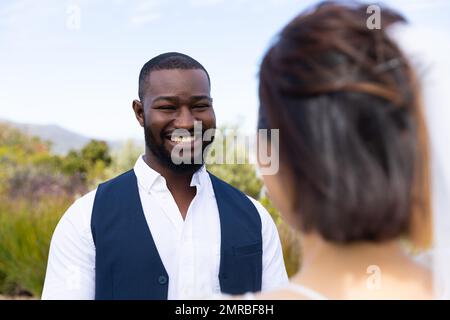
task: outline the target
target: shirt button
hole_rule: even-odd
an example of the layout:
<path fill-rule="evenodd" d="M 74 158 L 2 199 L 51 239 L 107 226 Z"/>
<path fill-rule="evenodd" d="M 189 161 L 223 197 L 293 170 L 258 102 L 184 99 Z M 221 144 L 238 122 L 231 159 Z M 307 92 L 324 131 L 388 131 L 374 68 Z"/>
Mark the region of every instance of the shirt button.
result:
<path fill-rule="evenodd" d="M 167 277 L 162 275 L 160 276 L 159 276 L 158 280 L 159 284 L 163 285 L 167 283 Z"/>

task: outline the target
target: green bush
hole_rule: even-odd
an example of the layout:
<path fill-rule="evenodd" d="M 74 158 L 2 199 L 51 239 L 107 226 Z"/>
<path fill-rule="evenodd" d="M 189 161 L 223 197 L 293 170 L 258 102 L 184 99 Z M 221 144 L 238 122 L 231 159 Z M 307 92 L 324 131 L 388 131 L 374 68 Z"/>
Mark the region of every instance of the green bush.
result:
<path fill-rule="evenodd" d="M 266 208 L 272 217 L 277 227 L 282 247 L 284 260 L 287 272 L 289 277 L 295 275 L 300 268 L 301 258 L 301 246 L 299 233 L 288 225 L 283 219 L 274 206 L 273 206 L 268 197 L 264 196 L 259 200 L 262 205 Z"/>
<path fill-rule="evenodd" d="M 52 234 L 60 218 L 72 201 L 71 199 L 49 197 L 34 203 L 24 200 L 11 201 L 4 198 L 0 200 L 0 293 L 7 295 L 27 294 L 39 297 L 42 291 L 48 255 L 49 246 Z"/>
<path fill-rule="evenodd" d="M 59 219 L 76 197 L 87 192 L 97 180 L 103 180 L 105 172 L 112 161 L 106 142 L 92 140 L 79 151 L 73 151 L 64 157 L 51 154 L 48 143 L 42 141 L 4 123 L 0 123 L 0 283 L 0 294 L 13 295 L 21 295 L 25 294 L 37 297 L 41 295 L 44 280 L 51 237 Z"/>
<path fill-rule="evenodd" d="M 95 187 L 97 183 L 103 181 L 131 168 L 143 148 L 130 141 L 117 153 L 110 156 L 106 143 L 91 140 L 81 151 L 73 151 L 64 157 L 51 154 L 46 143 L 0 123 L 0 295 L 21 295 L 25 294 L 40 297 L 44 281 L 51 237 L 59 219 L 76 197 Z M 262 182 L 256 173 L 254 164 L 208 164 L 208 170 L 256 199 L 260 198 Z M 297 233 L 292 231 L 282 219 L 265 196 L 259 199 L 271 214 L 278 228 L 283 248 L 283 253 L 288 273 L 291 277 L 298 270 L 301 253 Z M 226 145 L 226 152 L 238 156 L 243 154 L 238 145 Z M 228 132 L 231 136 L 238 129 L 234 128 Z M 225 143 L 219 140 L 214 143 Z M 248 160 L 247 155 L 243 157 Z"/>
<path fill-rule="evenodd" d="M 245 160 L 245 164 L 217 164 L 212 161 L 217 155 L 211 153 L 211 149 L 208 155 L 208 160 L 211 160 L 211 164 L 207 165 L 207 168 L 210 172 L 252 197 L 259 200 L 262 205 L 268 210 L 277 227 L 282 247 L 284 260 L 287 271 L 289 277 L 293 276 L 300 269 L 301 248 L 299 236 L 298 232 L 294 231 L 288 224 L 284 222 L 281 216 L 273 206 L 268 198 L 261 191 L 263 186 L 263 182 L 257 174 L 255 165 L 249 164 L 248 161 L 249 157 L 239 145 L 228 142 L 239 133 L 238 126 L 227 128 L 223 127 L 219 129 L 226 133 L 223 137 L 215 141 L 214 144 L 221 144 L 225 154 L 233 155 L 234 159 L 240 158 Z"/>

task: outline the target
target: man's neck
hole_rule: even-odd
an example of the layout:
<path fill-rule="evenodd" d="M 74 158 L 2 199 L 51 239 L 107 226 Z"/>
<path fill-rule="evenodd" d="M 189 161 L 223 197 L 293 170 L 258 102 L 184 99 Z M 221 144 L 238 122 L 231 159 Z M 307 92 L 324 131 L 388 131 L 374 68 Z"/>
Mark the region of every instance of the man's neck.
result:
<path fill-rule="evenodd" d="M 182 188 L 180 189 L 185 189 L 189 187 L 194 173 L 194 171 L 190 172 L 178 172 L 173 170 L 169 168 L 163 164 L 150 152 L 146 152 L 143 158 L 144 162 L 151 168 L 160 174 L 165 178 L 169 191 L 172 188 L 177 189 Z"/>
<path fill-rule="evenodd" d="M 197 191 L 195 187 L 191 187 L 191 182 L 194 172 L 185 172 L 181 173 L 173 170 L 162 164 L 152 153 L 146 152 L 144 160 L 148 166 L 159 173 L 165 178 L 167 187 L 172 195 L 179 209 L 184 220 L 186 216 L 189 206 L 191 202 L 195 196 Z"/>

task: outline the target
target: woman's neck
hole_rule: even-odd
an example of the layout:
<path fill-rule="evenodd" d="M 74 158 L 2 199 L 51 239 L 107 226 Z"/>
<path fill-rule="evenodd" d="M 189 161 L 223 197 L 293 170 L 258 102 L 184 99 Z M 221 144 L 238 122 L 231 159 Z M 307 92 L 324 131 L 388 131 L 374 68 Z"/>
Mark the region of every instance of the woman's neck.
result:
<path fill-rule="evenodd" d="M 315 233 L 310 233 L 302 236 L 302 243 L 304 250 L 302 261 L 303 268 L 306 270 L 311 265 L 315 265 L 319 262 L 333 261 L 332 265 L 326 265 L 320 264 L 325 267 L 329 267 L 334 269 L 340 265 L 351 266 L 360 265 L 364 263 L 378 264 L 392 259 L 406 256 L 401 244 L 396 240 L 378 243 L 372 242 L 361 242 L 350 244 L 340 244 L 327 241 Z"/>
<path fill-rule="evenodd" d="M 426 276 L 422 271 L 406 254 L 399 241 L 391 241 L 379 243 L 363 242 L 352 244 L 338 244 L 326 241 L 314 232 L 302 237 L 303 251 L 301 271 L 292 278 L 293 282 L 302 284 L 332 298 L 371 297 L 383 297 L 387 291 L 398 290 L 401 283 L 406 288 L 415 288 L 414 275 L 422 278 Z"/>

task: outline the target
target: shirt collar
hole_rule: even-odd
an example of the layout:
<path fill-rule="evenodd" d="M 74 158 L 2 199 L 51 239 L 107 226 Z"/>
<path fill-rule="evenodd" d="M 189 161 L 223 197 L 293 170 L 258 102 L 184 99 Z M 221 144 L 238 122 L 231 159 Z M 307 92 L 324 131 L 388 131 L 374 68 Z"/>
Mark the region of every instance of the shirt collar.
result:
<path fill-rule="evenodd" d="M 165 178 L 159 173 L 153 169 L 143 160 L 144 154 L 141 154 L 138 158 L 134 166 L 134 170 L 139 184 L 146 192 L 150 192 L 152 190 L 158 190 L 162 188 L 167 188 Z M 190 186 L 196 186 L 197 190 L 202 189 L 207 186 L 208 180 L 208 174 L 204 164 L 193 175 L 191 181 Z"/>

